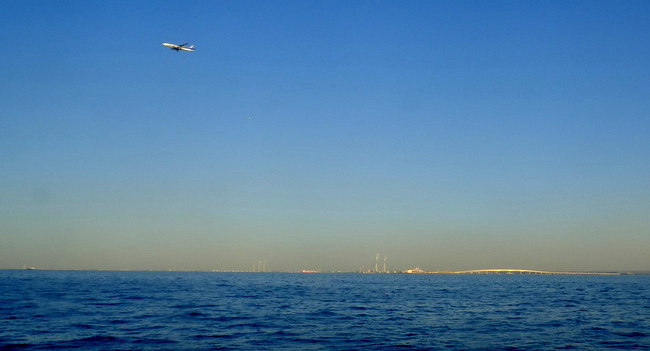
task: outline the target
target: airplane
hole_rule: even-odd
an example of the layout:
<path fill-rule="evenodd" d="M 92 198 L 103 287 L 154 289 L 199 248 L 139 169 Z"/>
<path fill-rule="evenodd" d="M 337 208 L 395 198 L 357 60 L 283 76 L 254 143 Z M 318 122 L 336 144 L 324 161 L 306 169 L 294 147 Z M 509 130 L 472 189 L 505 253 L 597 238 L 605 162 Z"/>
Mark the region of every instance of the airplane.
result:
<path fill-rule="evenodd" d="M 168 47 L 172 50 L 179 51 L 183 50 L 184 51 L 195 51 L 194 46 L 195 45 L 191 45 L 188 47 L 184 47 L 189 44 L 187 43 L 179 45 L 168 43 L 163 43 L 162 45 L 166 47 Z"/>

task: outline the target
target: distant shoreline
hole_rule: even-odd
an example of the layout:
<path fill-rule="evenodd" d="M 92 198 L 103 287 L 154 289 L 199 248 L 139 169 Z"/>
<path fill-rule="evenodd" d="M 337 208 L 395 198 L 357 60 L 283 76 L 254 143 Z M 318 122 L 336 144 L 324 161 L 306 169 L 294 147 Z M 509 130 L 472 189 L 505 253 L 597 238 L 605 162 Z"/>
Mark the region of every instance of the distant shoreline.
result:
<path fill-rule="evenodd" d="M 333 271 L 307 272 L 310 274 L 368 274 L 391 275 L 395 274 L 416 275 L 610 275 L 650 275 L 650 271 L 551 271 L 516 269 L 488 269 L 453 271 L 426 271 L 419 269 L 408 269 L 410 270 L 388 272 L 358 271 Z M 28 268 L 0 268 L 0 271 L 67 271 L 90 272 L 165 272 L 174 273 L 185 272 L 190 273 L 194 272 L 199 273 L 275 273 L 298 274 L 306 274 L 302 271 L 272 271 L 260 272 L 248 271 L 226 270 L 173 270 L 175 269 L 161 270 L 131 269 L 64 269 L 42 268 L 30 267 Z"/>

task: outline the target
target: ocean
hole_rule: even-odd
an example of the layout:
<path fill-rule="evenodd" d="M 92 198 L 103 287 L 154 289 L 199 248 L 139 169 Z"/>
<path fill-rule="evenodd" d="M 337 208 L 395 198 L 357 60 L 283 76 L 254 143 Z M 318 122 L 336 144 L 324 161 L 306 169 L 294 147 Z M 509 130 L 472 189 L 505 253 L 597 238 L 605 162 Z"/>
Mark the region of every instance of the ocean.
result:
<path fill-rule="evenodd" d="M 604 276 L 578 275 L 427 275 L 388 274 L 213 273 L 205 272 L 146 272 L 6 270 L 0 272 L 0 350 L 368 350 L 650 350 L 650 276 L 638 275 Z"/>

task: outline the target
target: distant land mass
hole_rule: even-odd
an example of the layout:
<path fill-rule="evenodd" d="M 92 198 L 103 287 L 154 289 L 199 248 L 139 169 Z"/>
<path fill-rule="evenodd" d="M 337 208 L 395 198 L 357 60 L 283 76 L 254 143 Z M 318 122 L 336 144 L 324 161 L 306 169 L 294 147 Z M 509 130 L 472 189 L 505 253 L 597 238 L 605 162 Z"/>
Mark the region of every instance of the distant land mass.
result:
<path fill-rule="evenodd" d="M 444 275 L 487 275 L 491 274 L 512 275 L 650 275 L 650 271 L 551 271 L 524 269 L 513 269 L 509 268 L 493 269 L 460 270 L 458 271 L 447 270 L 437 271 L 427 271 L 416 267 L 401 271 L 374 271 L 370 270 L 364 271 L 339 271 L 302 270 L 288 271 L 275 270 L 259 271 L 233 270 L 195 270 L 173 269 L 164 270 L 130 269 L 63 269 L 41 268 L 33 266 L 25 266 L 20 269 L 0 269 L 1 270 L 24 270 L 35 271 L 39 270 L 44 271 L 123 271 L 178 272 L 201 272 L 224 273 L 302 273 L 317 274 L 321 273 L 334 274 L 338 273 L 347 274 L 353 273 L 360 274 L 428 274 L 433 275 L 437 274 Z"/>

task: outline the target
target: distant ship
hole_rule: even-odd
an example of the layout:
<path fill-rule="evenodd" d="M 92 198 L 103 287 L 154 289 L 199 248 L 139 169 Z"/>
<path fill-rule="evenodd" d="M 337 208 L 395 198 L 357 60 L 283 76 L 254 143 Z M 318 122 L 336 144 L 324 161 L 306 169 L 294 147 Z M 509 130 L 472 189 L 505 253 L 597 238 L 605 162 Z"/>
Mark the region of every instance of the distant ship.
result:
<path fill-rule="evenodd" d="M 319 273 L 319 271 L 315 270 L 307 270 L 303 269 L 302 272 L 303 273 Z"/>

